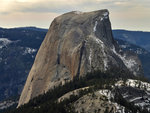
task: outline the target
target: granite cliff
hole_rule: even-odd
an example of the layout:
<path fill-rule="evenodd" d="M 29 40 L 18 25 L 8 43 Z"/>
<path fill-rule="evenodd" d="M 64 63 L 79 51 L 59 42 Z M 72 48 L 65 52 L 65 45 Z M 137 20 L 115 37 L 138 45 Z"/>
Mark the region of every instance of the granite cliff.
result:
<path fill-rule="evenodd" d="M 142 71 L 141 70 L 141 63 L 136 55 L 129 52 L 122 51 L 114 40 L 112 35 L 111 24 L 109 20 L 109 14 L 108 10 L 97 10 L 99 11 L 87 12 L 81 12 L 75 11 L 64 14 L 54 19 L 42 44 L 38 52 L 33 65 L 29 74 L 25 85 L 20 98 L 18 106 L 22 105 L 26 103 L 31 99 L 37 96 L 46 92 L 51 88 L 59 84 L 63 84 L 67 81 L 71 80 L 76 76 L 84 76 L 87 72 L 91 72 L 95 70 L 99 70 L 103 72 L 107 71 L 113 67 L 118 67 L 125 70 L 129 71 L 136 76 L 140 75 Z"/>

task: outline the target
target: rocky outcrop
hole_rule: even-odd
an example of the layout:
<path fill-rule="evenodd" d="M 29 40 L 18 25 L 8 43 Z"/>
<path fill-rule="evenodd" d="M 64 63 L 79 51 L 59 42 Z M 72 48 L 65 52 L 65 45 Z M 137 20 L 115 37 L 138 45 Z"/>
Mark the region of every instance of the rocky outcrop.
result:
<path fill-rule="evenodd" d="M 74 107 L 76 112 L 79 113 L 119 113 L 121 112 L 117 112 L 120 111 L 115 108 L 124 109 L 123 107 L 118 105 L 116 108 L 116 103 L 110 102 L 109 102 L 107 97 L 103 95 L 101 95 L 98 91 L 96 92 L 91 93 L 93 94 L 88 93 L 90 94 L 85 95 L 77 100 L 77 102 L 76 100 L 73 104 Z M 123 113 L 122 111 L 121 113 Z"/>
<path fill-rule="evenodd" d="M 31 99 L 37 96 L 46 92 L 51 88 L 59 84 L 63 84 L 67 81 L 72 80 L 73 77 L 78 76 L 84 76 L 88 72 L 96 70 L 106 71 L 112 67 L 119 67 L 130 71 L 136 75 L 139 75 L 141 71 L 140 62 L 136 56 L 136 55 L 129 54 L 126 52 L 121 51 L 119 47 L 113 38 L 112 34 L 111 25 L 109 19 L 109 14 L 108 10 L 98 10 L 100 11 L 88 12 L 84 13 L 75 11 L 64 14 L 54 19 L 44 40 L 38 52 L 31 70 L 28 77 L 20 98 L 18 106 L 22 105 L 27 102 Z"/>

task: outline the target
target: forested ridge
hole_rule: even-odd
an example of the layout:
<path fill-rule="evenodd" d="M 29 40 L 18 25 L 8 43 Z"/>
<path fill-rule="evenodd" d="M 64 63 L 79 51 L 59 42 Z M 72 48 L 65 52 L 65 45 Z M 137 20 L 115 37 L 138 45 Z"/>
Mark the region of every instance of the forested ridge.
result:
<path fill-rule="evenodd" d="M 131 79 L 138 79 L 144 81 L 148 81 L 143 77 L 136 77 L 131 74 L 132 73 L 119 69 L 115 69 L 115 68 L 110 70 L 105 73 L 100 71 L 96 71 L 91 73 L 88 73 L 86 76 L 78 78 L 76 77 L 71 81 L 66 83 L 65 85 L 60 85 L 50 90 L 46 93 L 35 98 L 31 100 L 30 101 L 29 103 L 22 106 L 17 109 L 12 109 L 5 112 L 6 113 L 75 113 L 75 110 L 74 107 L 70 104 L 74 102 L 84 95 L 88 93 L 92 93 L 97 90 L 102 89 L 110 89 L 111 91 L 111 85 L 112 85 L 119 80 L 125 80 L 130 78 Z M 139 112 L 142 113 L 148 113 L 148 111 L 140 109 L 139 107 L 134 106 L 134 104 L 128 102 L 122 98 L 122 97 L 116 89 L 116 93 L 117 92 L 113 101 L 114 101 L 125 107 L 126 107 L 126 112 L 128 113 L 128 111 L 132 111 L 132 113 L 137 113 L 137 110 L 141 111 Z M 79 88 L 86 87 L 89 86 L 90 88 L 85 90 L 81 90 L 79 94 L 80 95 L 74 96 L 76 95 L 71 95 L 69 99 L 65 99 L 64 101 L 58 102 L 57 99 L 65 94 L 70 91 L 72 91 Z M 107 109 L 105 112 L 108 113 Z"/>

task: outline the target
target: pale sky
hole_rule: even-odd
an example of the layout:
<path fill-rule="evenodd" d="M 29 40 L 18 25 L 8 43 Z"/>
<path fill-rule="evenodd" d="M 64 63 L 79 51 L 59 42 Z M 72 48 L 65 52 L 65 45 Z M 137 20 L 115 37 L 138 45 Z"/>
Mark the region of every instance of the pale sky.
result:
<path fill-rule="evenodd" d="M 0 0 L 0 27 L 9 28 L 16 27 L 33 26 L 45 28 L 49 28 L 50 24 L 55 17 L 64 13 L 71 11 L 75 11 L 75 10 L 84 12 L 103 9 L 108 9 L 110 13 L 110 19 L 112 24 L 112 28 L 115 29 L 139 30 L 146 31 L 150 31 L 150 0 Z"/>

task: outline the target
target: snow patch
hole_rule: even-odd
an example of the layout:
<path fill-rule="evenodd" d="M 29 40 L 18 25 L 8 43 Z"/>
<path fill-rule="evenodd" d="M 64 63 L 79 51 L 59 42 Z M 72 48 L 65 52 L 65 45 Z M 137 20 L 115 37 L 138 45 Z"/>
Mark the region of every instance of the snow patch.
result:
<path fill-rule="evenodd" d="M 73 13 L 78 14 L 82 14 L 84 13 L 80 11 L 76 11 Z"/>
<path fill-rule="evenodd" d="M 143 98 L 141 97 L 137 97 L 128 101 L 132 102 Z"/>
<path fill-rule="evenodd" d="M 115 84 L 115 86 L 119 86 L 119 87 L 123 85 L 124 83 L 121 79 L 119 82 L 118 80 Z"/>
<path fill-rule="evenodd" d="M 3 47 L 8 45 L 9 44 L 13 42 L 13 41 L 10 40 L 6 38 L 0 38 L 0 49 L 3 48 Z"/>
<path fill-rule="evenodd" d="M 139 87 L 140 89 L 150 91 L 150 83 L 144 82 L 138 80 L 128 79 L 126 83 L 128 86 L 135 87 Z"/>
<path fill-rule="evenodd" d="M 103 12 L 103 17 L 101 17 L 101 21 L 105 20 L 103 19 L 108 19 L 109 12 L 105 12 L 104 14 Z"/>
<path fill-rule="evenodd" d="M 123 98 L 125 98 L 129 97 L 129 95 L 125 95 L 124 93 Z"/>
<path fill-rule="evenodd" d="M 129 86 L 135 88 L 137 87 L 142 90 L 149 91 L 150 91 L 150 83 L 144 82 L 143 82 L 139 80 L 128 79 L 125 83 L 121 80 L 115 83 L 116 84 L 114 85 L 119 87 L 124 85 Z M 149 93 L 148 95 L 150 95 L 150 94 L 148 91 L 147 93 Z"/>
<path fill-rule="evenodd" d="M 122 106 L 117 103 L 112 103 L 114 104 L 116 108 L 115 113 L 125 113 L 125 107 Z"/>
<path fill-rule="evenodd" d="M 137 48 L 136 53 L 138 54 L 142 54 L 146 52 L 143 52 L 143 50 L 139 48 Z"/>
<path fill-rule="evenodd" d="M 101 20 L 102 22 L 104 18 L 102 16 Z"/>
<path fill-rule="evenodd" d="M 114 96 L 111 92 L 110 90 L 104 89 L 103 90 L 99 90 L 99 93 L 102 95 L 106 96 L 109 100 Z"/>
<path fill-rule="evenodd" d="M 107 97 L 109 102 L 110 103 L 114 105 L 116 109 L 115 108 L 115 113 L 125 113 L 125 107 L 122 106 L 117 103 L 113 102 L 111 102 L 111 98 L 114 98 L 114 94 L 109 90 L 105 89 L 101 90 L 99 90 L 99 93 L 102 95 Z"/>
<path fill-rule="evenodd" d="M 95 26 L 94 24 L 93 32 L 96 32 L 96 28 L 98 24 L 97 20 L 96 22 L 95 20 Z"/>
<path fill-rule="evenodd" d="M 105 17 L 108 17 L 109 13 L 110 12 L 106 12 L 102 15 Z"/>
<path fill-rule="evenodd" d="M 103 42 L 98 38 L 94 36 L 92 36 L 93 38 L 98 44 L 103 45 Z"/>
<path fill-rule="evenodd" d="M 37 50 L 33 48 L 26 47 L 24 52 L 23 55 L 35 53 Z"/>
<path fill-rule="evenodd" d="M 104 70 L 106 71 L 108 67 L 107 62 L 106 56 L 105 58 L 104 61 Z M 103 55 L 105 56 L 107 55 Z"/>
<path fill-rule="evenodd" d="M 127 48 L 129 46 L 125 45 L 120 45 L 121 48 Z"/>
<path fill-rule="evenodd" d="M 126 58 L 124 61 L 124 62 L 126 66 L 130 69 L 135 65 L 137 64 L 135 60 L 131 59 L 127 60 Z"/>
<path fill-rule="evenodd" d="M 113 46 L 112 50 L 114 54 L 116 54 L 123 62 L 128 69 L 132 71 L 132 67 L 133 67 L 137 64 L 135 60 L 133 59 L 126 59 L 126 55 L 123 55 L 123 56 L 116 52 L 115 47 Z M 135 72 L 135 74 L 136 74 L 136 73 Z"/>
<path fill-rule="evenodd" d="M 90 47 L 90 52 L 89 59 L 90 65 L 91 67 L 92 57 L 92 49 Z"/>
<path fill-rule="evenodd" d="M 6 101 L 0 102 L 0 110 L 6 109 L 7 108 L 17 103 L 18 102 L 11 101 L 13 100 L 10 100 Z"/>

